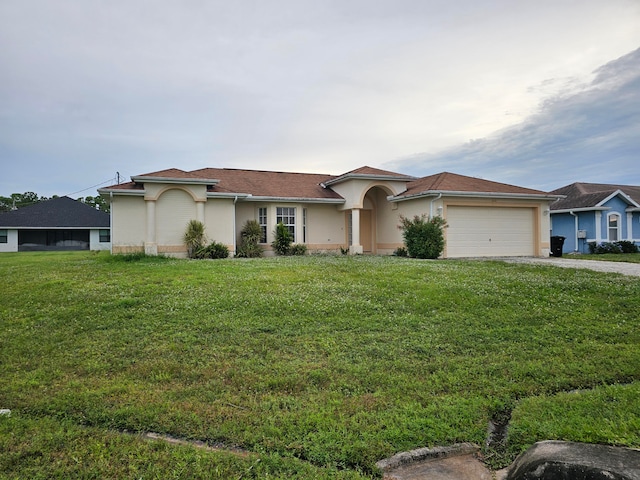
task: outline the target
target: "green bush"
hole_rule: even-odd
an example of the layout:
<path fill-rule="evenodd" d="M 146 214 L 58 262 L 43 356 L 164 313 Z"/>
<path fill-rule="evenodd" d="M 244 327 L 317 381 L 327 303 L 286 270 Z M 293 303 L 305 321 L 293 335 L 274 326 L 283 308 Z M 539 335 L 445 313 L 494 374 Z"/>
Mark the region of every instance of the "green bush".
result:
<path fill-rule="evenodd" d="M 634 242 L 628 241 L 618 241 L 616 242 L 602 242 L 598 243 L 594 242 L 589 242 L 588 246 L 590 254 L 611 254 L 634 253 L 638 253 L 638 248 Z"/>
<path fill-rule="evenodd" d="M 292 240 L 293 240 L 289 231 L 287 227 L 282 223 L 278 223 L 274 232 L 274 236 L 275 238 L 271 245 L 277 255 L 288 255 L 290 252 Z"/>
<path fill-rule="evenodd" d="M 399 247 L 394 251 L 393 255 L 395 256 L 402 257 L 406 257 L 408 256 L 408 252 L 406 248 L 404 247 Z"/>
<path fill-rule="evenodd" d="M 298 256 L 306 255 L 307 251 L 307 246 L 304 244 L 294 244 L 290 246 L 289 253 L 291 255 L 300 255 Z"/>
<path fill-rule="evenodd" d="M 193 258 L 200 259 L 218 259 L 227 258 L 229 255 L 229 250 L 227 246 L 223 244 L 214 241 L 210 245 L 201 248 L 194 254 Z"/>
<path fill-rule="evenodd" d="M 447 226 L 446 222 L 442 217 L 436 216 L 429 219 L 424 215 L 420 216 L 416 215 L 411 220 L 401 215 L 399 229 L 403 230 L 403 237 L 407 250 L 408 255 L 413 258 L 430 259 L 436 259 L 441 255 L 444 249 L 445 242 L 443 229 Z"/>
<path fill-rule="evenodd" d="M 244 226 L 240 233 L 240 243 L 237 248 L 236 253 L 236 257 L 247 258 L 252 258 L 261 257 L 263 254 L 263 250 L 259 243 L 261 239 L 262 233 L 261 227 L 256 220 L 248 220 Z"/>

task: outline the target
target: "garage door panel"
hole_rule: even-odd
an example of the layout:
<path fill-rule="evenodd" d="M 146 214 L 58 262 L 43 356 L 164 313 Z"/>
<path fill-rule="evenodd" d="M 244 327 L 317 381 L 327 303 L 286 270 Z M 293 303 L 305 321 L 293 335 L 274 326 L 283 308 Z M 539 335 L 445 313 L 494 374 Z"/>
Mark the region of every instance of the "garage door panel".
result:
<path fill-rule="evenodd" d="M 534 233 L 534 208 L 484 207 L 450 206 L 447 209 L 447 222 L 449 226 L 446 230 L 447 243 L 446 248 L 447 257 L 504 256 L 527 256 L 534 255 L 535 242 Z"/>

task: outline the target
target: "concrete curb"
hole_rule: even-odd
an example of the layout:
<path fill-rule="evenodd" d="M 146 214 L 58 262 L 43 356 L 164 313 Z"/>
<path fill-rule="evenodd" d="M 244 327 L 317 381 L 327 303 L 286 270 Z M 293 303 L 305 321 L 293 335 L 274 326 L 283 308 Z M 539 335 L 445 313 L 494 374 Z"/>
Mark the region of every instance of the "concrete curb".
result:
<path fill-rule="evenodd" d="M 451 457 L 478 453 L 479 449 L 477 445 L 470 443 L 462 443 L 450 446 L 429 448 L 422 448 L 397 454 L 389 458 L 378 461 L 375 465 L 384 473 L 397 468 L 415 463 Z"/>

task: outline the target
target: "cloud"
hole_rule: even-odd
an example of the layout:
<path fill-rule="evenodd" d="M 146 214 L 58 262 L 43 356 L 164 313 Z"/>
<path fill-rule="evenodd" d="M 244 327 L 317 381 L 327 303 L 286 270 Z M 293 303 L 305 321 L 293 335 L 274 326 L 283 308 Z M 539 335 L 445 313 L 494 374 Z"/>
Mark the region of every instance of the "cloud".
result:
<path fill-rule="evenodd" d="M 425 175 L 445 170 L 548 190 L 576 181 L 640 185 L 640 48 L 595 70 L 593 80 L 586 84 L 578 85 L 573 81 L 559 79 L 546 82 L 565 85 L 558 93 L 545 99 L 539 106 L 539 111 L 517 125 L 505 128 L 491 135 L 433 153 L 419 153 L 387 163 L 387 167 L 417 175 Z"/>
<path fill-rule="evenodd" d="M 210 166 L 303 171 L 338 174 L 366 164 L 380 167 L 391 159 L 404 158 L 413 152 L 439 152 L 475 137 L 487 143 L 494 132 L 528 121 L 530 115 L 561 110 L 550 104 L 585 92 L 594 79 L 588 73 L 640 44 L 637 25 L 640 14 L 638 0 L 542 0 L 533 3 L 493 0 L 487 2 L 432 0 L 269 1 L 165 0 L 6 0 L 0 2 L 0 163 L 0 194 L 33 190 L 45 195 L 69 193 L 114 176 L 116 170 L 128 176 L 173 167 L 192 169 Z M 512 165 L 494 171 L 502 174 L 522 168 Z M 540 98 L 549 99 L 549 105 L 540 105 Z"/>

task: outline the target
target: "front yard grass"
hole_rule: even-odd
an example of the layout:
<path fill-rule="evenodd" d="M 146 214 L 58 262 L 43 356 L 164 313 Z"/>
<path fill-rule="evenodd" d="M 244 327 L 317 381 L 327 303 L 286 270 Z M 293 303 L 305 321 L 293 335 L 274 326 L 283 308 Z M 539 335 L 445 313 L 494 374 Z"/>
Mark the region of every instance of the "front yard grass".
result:
<path fill-rule="evenodd" d="M 81 253 L 0 254 L 0 325 L 0 408 L 11 409 L 11 416 L 0 416 L 0 475 L 9 478 L 376 478 L 375 462 L 400 451 L 466 441 L 484 445 L 490 418 L 512 417 L 506 446 L 484 448 L 491 466 L 503 466 L 537 439 L 561 439 L 640 447 L 640 283 L 637 278 L 549 266 L 466 261 L 422 261 L 391 257 L 301 257 L 199 261 L 139 258 L 125 263 L 105 254 Z M 224 448 L 218 452 L 142 439 L 139 432 L 156 432 Z"/>
<path fill-rule="evenodd" d="M 628 262 L 626 263 L 640 263 L 640 253 L 634 253 L 614 254 L 608 253 L 606 254 L 571 254 L 567 256 L 567 258 L 574 259 L 592 260 L 601 261 Z"/>

